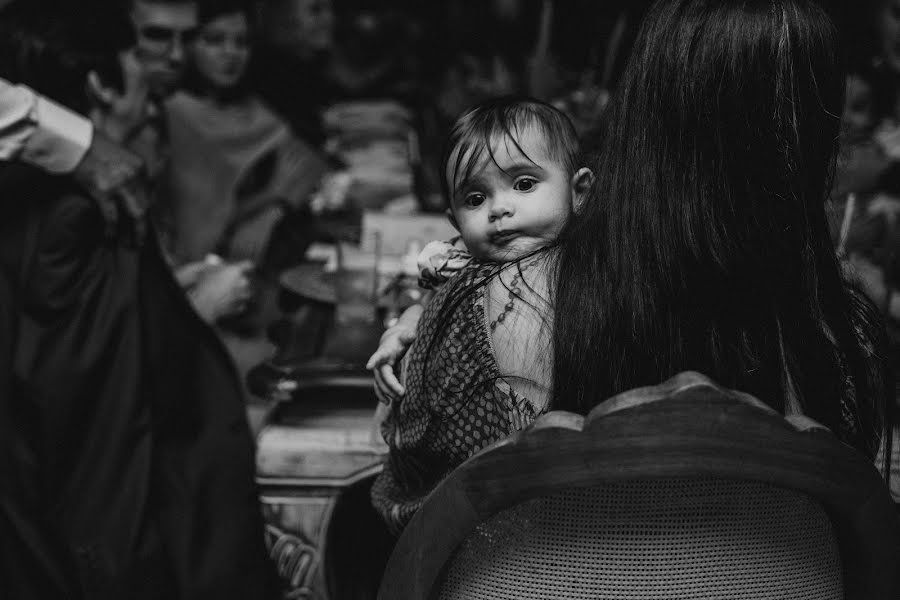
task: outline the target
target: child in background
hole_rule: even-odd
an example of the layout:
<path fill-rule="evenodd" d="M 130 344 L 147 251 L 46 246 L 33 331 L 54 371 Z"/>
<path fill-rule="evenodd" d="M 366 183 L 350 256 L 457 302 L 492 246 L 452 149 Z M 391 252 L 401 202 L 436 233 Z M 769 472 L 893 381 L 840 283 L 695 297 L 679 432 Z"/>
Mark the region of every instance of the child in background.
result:
<path fill-rule="evenodd" d="M 583 197 L 592 179 L 592 171 L 579 165 L 579 144 L 574 126 L 561 111 L 545 103 L 527 98 L 502 98 L 481 104 L 458 119 L 451 131 L 442 162 L 444 194 L 450 204 L 446 214 L 461 235 L 450 242 L 430 242 L 419 256 L 420 285 L 427 289 L 434 289 L 470 265 L 488 263 L 502 264 L 517 261 L 554 243 Z M 423 311 L 423 305 L 414 305 L 401 315 L 396 323 L 385 332 L 378 348 L 366 366 L 374 371 L 377 395 L 382 402 L 389 403 L 404 394 L 404 389 L 393 370 L 415 338 L 416 328 Z"/>

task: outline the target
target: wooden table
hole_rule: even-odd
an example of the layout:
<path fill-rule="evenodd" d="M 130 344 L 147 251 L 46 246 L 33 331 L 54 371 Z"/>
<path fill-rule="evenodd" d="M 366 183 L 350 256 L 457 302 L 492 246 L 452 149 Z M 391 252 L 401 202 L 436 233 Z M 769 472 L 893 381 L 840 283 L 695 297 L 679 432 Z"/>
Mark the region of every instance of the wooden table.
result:
<path fill-rule="evenodd" d="M 251 372 L 247 383 L 255 393 L 273 400 L 258 437 L 257 471 L 270 551 L 287 588 L 286 598 L 323 600 L 374 599 L 393 541 L 368 500 L 373 477 L 380 471 L 386 450 L 373 421 L 377 402 L 370 373 L 363 366 L 376 347 L 382 330 L 374 305 L 366 315 L 358 301 L 347 311 L 323 298 L 301 297 L 289 284 L 284 291 L 285 316 L 270 329 L 279 352 Z"/>

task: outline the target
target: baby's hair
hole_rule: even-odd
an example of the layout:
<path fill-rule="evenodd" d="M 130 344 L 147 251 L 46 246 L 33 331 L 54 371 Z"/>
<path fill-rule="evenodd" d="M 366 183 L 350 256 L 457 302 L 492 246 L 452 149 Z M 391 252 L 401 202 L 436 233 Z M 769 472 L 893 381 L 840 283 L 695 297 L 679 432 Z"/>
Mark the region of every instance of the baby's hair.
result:
<path fill-rule="evenodd" d="M 527 160 L 532 160 L 523 150 L 518 141 L 523 131 L 529 127 L 535 127 L 540 132 L 548 156 L 566 169 L 571 174 L 578 168 L 580 155 L 578 135 L 573 124 L 565 114 L 551 105 L 529 97 L 517 96 L 506 96 L 483 102 L 457 119 L 450 133 L 443 154 L 441 180 L 443 193 L 448 205 L 452 204 L 452 196 L 456 189 L 470 179 L 486 153 L 496 163 L 492 146 L 499 140 L 510 142 Z M 452 171 L 452 182 L 448 177 L 448 168 L 451 157 L 458 148 Z"/>

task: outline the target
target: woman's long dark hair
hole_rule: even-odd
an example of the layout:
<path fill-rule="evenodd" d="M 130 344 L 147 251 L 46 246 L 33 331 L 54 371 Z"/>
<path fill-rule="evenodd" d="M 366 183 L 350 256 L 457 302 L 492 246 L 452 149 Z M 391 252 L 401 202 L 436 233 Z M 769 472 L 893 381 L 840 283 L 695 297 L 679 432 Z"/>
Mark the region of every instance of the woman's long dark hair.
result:
<path fill-rule="evenodd" d="M 597 402 L 625 390 L 662 381 L 683 370 L 701 371 L 726 386 L 749 392 L 782 412 L 788 397 L 796 396 L 804 413 L 826 425 L 845 440 L 873 455 L 882 431 L 886 393 L 877 348 L 877 317 L 862 298 L 845 288 L 827 227 L 824 206 L 832 178 L 844 91 L 835 30 L 827 15 L 809 0 L 665 0 L 656 3 L 647 16 L 605 119 L 605 144 L 597 161 L 591 199 L 565 232 L 555 275 L 554 408 L 586 412 Z"/>

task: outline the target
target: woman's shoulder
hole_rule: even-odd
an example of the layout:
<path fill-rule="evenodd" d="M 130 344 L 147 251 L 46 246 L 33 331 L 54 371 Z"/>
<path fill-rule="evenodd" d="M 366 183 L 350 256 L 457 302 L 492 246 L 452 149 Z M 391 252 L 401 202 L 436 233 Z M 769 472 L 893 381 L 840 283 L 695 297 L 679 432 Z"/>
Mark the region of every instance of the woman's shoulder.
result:
<path fill-rule="evenodd" d="M 551 286 L 550 278 L 553 272 L 556 254 L 554 249 L 548 249 L 518 260 L 506 263 L 484 262 L 477 260 L 469 260 L 460 266 L 439 290 L 457 291 L 470 287 L 491 290 L 509 290 L 509 286 L 514 281 L 523 287 L 522 293 L 535 297 L 539 296 L 548 297 Z"/>
<path fill-rule="evenodd" d="M 441 299 L 453 297 L 459 298 L 464 296 L 473 295 L 480 297 L 484 292 L 484 288 L 499 271 L 500 265 L 489 263 L 482 263 L 471 259 L 467 264 L 462 264 L 451 272 L 446 273 L 439 284 L 429 284 L 434 291 L 433 299 Z"/>
<path fill-rule="evenodd" d="M 495 331 L 497 323 L 513 317 L 512 312 L 517 314 L 519 319 L 512 319 L 544 322 L 552 315 L 551 294 L 554 255 L 543 252 L 517 261 L 504 264 L 473 261 L 459 269 L 438 288 L 425 312 L 440 312 L 444 320 L 451 318 L 453 314 L 476 311 L 485 324 L 489 323 L 491 332 Z"/>
<path fill-rule="evenodd" d="M 493 353 L 499 372 L 504 374 L 518 393 L 528 398 L 538 411 L 543 411 L 548 404 L 552 380 L 553 349 L 552 345 L 553 297 L 553 279 L 556 254 L 552 248 L 515 263 L 506 264 L 485 289 L 484 309 L 485 319 L 488 324 Z"/>
<path fill-rule="evenodd" d="M 202 115 L 206 116 L 212 112 L 209 104 L 201 97 L 190 93 L 184 90 L 178 90 L 163 102 L 163 107 L 166 114 L 170 120 L 185 121 L 191 121 L 196 119 L 198 115 Z"/>

